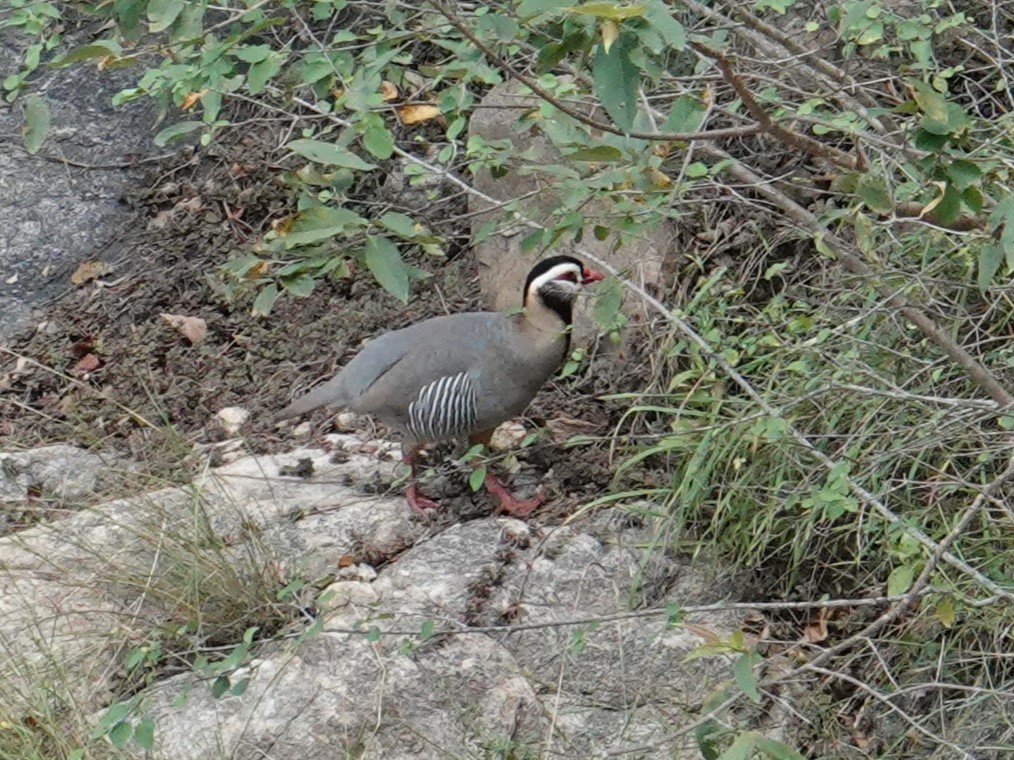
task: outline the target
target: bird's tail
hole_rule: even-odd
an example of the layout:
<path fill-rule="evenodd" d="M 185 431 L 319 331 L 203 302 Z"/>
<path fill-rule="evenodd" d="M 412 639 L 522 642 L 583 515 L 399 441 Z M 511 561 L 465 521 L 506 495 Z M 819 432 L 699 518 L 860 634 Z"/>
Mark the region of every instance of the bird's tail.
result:
<path fill-rule="evenodd" d="M 326 405 L 334 405 L 343 406 L 348 402 L 344 384 L 344 379 L 339 372 L 339 375 L 296 400 L 274 415 L 273 421 L 277 423 L 306 413 Z"/>

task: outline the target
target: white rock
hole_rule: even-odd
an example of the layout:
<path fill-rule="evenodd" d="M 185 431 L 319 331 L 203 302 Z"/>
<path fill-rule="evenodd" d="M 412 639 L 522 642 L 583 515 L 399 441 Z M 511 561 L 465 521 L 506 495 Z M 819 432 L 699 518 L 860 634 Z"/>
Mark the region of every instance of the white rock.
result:
<path fill-rule="evenodd" d="M 222 428 L 230 435 L 236 435 L 241 427 L 249 417 L 249 411 L 241 407 L 234 406 L 223 408 L 217 412 L 216 417 Z"/>
<path fill-rule="evenodd" d="M 497 451 L 504 451 L 518 446 L 524 438 L 526 434 L 525 426 L 515 421 L 507 421 L 495 429 L 491 437 L 490 444 L 490 448 Z"/>

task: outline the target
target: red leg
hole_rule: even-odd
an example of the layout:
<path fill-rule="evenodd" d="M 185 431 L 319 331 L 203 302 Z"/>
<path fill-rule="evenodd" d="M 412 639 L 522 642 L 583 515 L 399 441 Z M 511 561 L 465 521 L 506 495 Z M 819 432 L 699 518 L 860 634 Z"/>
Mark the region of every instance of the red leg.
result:
<path fill-rule="evenodd" d="M 419 494 L 416 478 L 417 469 L 415 459 L 420 447 L 416 446 L 403 447 L 402 462 L 410 468 L 410 479 L 405 491 L 406 498 L 410 507 L 418 514 L 427 514 L 427 510 L 434 510 L 439 508 L 439 504 L 428 498 Z"/>
<path fill-rule="evenodd" d="M 540 489 L 534 498 L 526 500 L 516 499 L 491 473 L 488 468 L 484 480 L 484 486 L 499 502 L 497 513 L 503 513 L 520 518 L 526 517 L 535 509 L 542 504 L 543 496 Z M 472 434 L 469 438 L 470 443 L 488 445 L 494 430 L 490 429 Z"/>
<path fill-rule="evenodd" d="M 497 512 L 520 518 L 526 517 L 543 502 L 543 496 L 540 490 L 535 497 L 525 500 L 516 499 L 488 470 L 483 481 L 486 488 L 499 502 Z"/>

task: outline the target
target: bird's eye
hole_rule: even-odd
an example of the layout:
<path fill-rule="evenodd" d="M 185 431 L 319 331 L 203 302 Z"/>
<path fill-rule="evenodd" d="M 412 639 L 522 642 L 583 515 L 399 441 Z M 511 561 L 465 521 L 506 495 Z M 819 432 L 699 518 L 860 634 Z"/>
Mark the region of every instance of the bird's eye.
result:
<path fill-rule="evenodd" d="M 558 280 L 562 280 L 574 283 L 578 283 L 578 276 L 576 272 L 572 271 L 568 271 L 563 273 L 556 278 Z"/>

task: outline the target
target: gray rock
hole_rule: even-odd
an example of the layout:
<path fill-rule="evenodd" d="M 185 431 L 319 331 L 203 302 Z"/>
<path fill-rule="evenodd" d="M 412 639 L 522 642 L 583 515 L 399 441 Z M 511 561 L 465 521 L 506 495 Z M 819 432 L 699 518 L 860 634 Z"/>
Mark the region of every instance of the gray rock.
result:
<path fill-rule="evenodd" d="M 394 477 L 396 451 L 383 446 L 366 456 L 348 435 L 330 437 L 331 450 L 301 449 L 285 455 L 244 458 L 195 478 L 194 485 L 111 502 L 0 540 L 0 714 L 11 716 L 34 708 L 42 685 L 51 698 L 95 711 L 95 721 L 118 691 L 124 653 L 153 635 L 153 626 L 237 604 L 229 595 L 270 574 L 264 604 L 276 604 L 275 587 L 296 578 L 326 590 L 315 602 L 322 630 L 296 616 L 287 632 L 252 647 L 249 659 L 227 674 L 232 685 L 247 681 L 245 693 L 214 698 L 209 688 L 217 674 L 201 671 L 175 675 L 143 689 L 141 709 L 156 725 L 154 760 L 271 756 L 283 760 L 355 756 L 367 759 L 477 757 L 514 752 L 514 756 L 600 757 L 604 752 L 644 745 L 639 758 L 692 757 L 672 735 L 692 717 L 706 694 L 731 677 L 731 664 L 723 655 L 684 661 L 703 639 L 690 629 L 669 627 L 660 615 L 630 617 L 634 588 L 648 573 L 664 591 L 651 604 L 709 602 L 722 595 L 712 576 L 663 557 L 652 563 L 638 547 L 649 544 L 650 529 L 592 519 L 590 534 L 577 527 L 537 528 L 515 519 L 477 519 L 438 531 L 413 517 L 401 495 L 363 495 L 354 483 Z M 738 626 L 739 616 L 725 613 L 694 622 L 724 637 Z M 202 589 L 200 613 L 181 606 L 185 583 Z M 299 462 L 306 477 L 279 475 Z"/>
<path fill-rule="evenodd" d="M 94 65 L 77 65 L 54 71 L 42 68 L 37 72 L 29 90 L 45 98 L 51 110 L 52 125 L 49 136 L 37 155 L 29 155 L 21 144 L 22 104 L 0 106 L 0 341 L 33 324 L 33 309 L 72 287 L 68 277 L 83 259 L 116 257 L 105 249 L 120 237 L 134 214 L 120 201 L 127 188 L 144 178 L 143 167 L 136 166 L 134 160 L 155 154 L 151 140 L 155 114 L 152 102 L 140 100 L 115 109 L 111 104 L 112 95 L 132 82 L 136 72 L 125 70 L 101 72 Z M 26 41 L 12 30 L 0 29 L 0 70 L 16 71 L 17 56 Z"/>
<path fill-rule="evenodd" d="M 24 501 L 29 491 L 38 491 L 42 495 L 58 499 L 63 502 L 77 502 L 86 500 L 96 494 L 102 481 L 103 472 L 111 466 L 111 462 L 94 453 L 67 444 L 59 444 L 18 452 L 0 452 L 0 504 Z"/>

